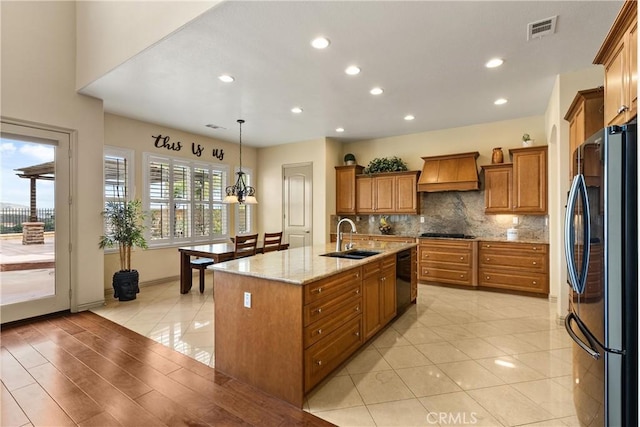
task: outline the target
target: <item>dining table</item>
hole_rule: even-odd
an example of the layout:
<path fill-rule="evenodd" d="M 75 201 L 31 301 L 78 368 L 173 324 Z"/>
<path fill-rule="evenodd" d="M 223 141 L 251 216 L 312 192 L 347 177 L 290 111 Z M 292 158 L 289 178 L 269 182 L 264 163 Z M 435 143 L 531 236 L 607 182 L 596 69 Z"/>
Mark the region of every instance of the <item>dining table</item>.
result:
<path fill-rule="evenodd" d="M 234 259 L 235 248 L 235 244 L 231 242 L 223 242 L 221 243 L 216 243 L 179 247 L 180 261 L 180 294 L 186 294 L 191 290 L 193 277 L 191 265 L 191 256 L 213 259 L 214 263 L 220 263 Z M 257 247 L 257 254 L 263 253 L 263 242 L 259 241 Z M 279 250 L 285 250 L 289 248 L 289 243 L 281 243 Z"/>

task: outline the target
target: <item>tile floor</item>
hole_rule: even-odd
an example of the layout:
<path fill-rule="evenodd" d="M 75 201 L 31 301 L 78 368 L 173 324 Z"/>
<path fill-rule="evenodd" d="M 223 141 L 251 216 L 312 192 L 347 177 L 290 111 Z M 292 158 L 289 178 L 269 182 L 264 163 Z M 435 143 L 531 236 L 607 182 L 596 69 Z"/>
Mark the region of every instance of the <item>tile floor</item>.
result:
<path fill-rule="evenodd" d="M 454 425 L 501 426 L 579 426 L 573 406 L 571 383 L 571 342 L 562 326 L 556 323 L 555 305 L 543 299 L 479 291 L 420 285 L 418 302 L 356 354 L 340 369 L 318 386 L 308 397 L 305 410 L 341 426 L 450 426 Z M 94 312 L 208 365 L 214 367 L 214 306 L 209 277 L 205 294 L 198 294 L 196 273 L 193 292 L 180 296 L 178 282 L 144 287 L 136 300 L 125 302 L 109 299 L 107 304 Z"/>

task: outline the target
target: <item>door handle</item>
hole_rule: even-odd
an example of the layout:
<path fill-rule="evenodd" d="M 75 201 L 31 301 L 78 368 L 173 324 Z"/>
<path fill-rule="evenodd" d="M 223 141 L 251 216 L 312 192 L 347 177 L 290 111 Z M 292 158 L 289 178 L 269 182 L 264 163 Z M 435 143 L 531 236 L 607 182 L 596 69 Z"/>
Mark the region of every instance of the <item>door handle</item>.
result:
<path fill-rule="evenodd" d="M 594 338 L 593 338 L 591 333 L 588 329 L 578 317 L 572 312 L 566 316 L 565 321 L 565 328 L 572 339 L 585 351 L 592 357 L 597 361 L 601 356 L 600 352 L 597 351 L 597 346 Z M 587 339 L 588 343 L 586 343 L 579 338 L 572 329 L 571 325 L 574 321 L 582 333 Z"/>
<path fill-rule="evenodd" d="M 564 238 L 565 250 L 565 257 L 567 262 L 569 282 L 575 291 L 582 294 L 586 285 L 587 272 L 590 253 L 590 219 L 589 204 L 585 180 L 583 175 L 579 174 L 574 177 L 569 195 L 565 216 L 565 234 Z M 575 234 L 574 213 L 578 196 L 582 196 L 583 201 L 582 212 L 581 211 L 584 235 L 583 240 L 583 255 L 582 264 L 580 267 L 580 276 L 578 276 L 578 268 L 575 262 Z"/>

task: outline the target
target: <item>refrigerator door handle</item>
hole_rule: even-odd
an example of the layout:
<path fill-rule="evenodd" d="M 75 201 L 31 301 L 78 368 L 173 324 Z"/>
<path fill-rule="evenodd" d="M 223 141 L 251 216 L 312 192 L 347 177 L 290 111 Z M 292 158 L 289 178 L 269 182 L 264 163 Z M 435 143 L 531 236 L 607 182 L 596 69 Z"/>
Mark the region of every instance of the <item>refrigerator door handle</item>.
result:
<path fill-rule="evenodd" d="M 590 217 L 587 188 L 583 175 L 579 174 L 574 177 L 569 195 L 565 216 L 565 234 L 564 238 L 565 250 L 565 256 L 567 264 L 569 281 L 573 289 L 580 294 L 582 294 L 586 285 L 587 272 L 590 254 Z M 583 200 L 582 209 L 583 241 L 584 253 L 582 259 L 582 264 L 580 267 L 580 274 L 578 277 L 578 271 L 574 256 L 575 252 L 575 234 L 574 213 L 577 200 L 580 195 Z"/>
<path fill-rule="evenodd" d="M 597 342 L 588 329 L 572 311 L 565 317 L 565 328 L 572 339 L 585 351 L 592 357 L 597 360 L 601 357 L 601 353 L 597 349 Z M 572 329 L 571 326 L 572 320 L 576 324 L 584 336 L 587 338 L 588 344 L 581 340 Z"/>

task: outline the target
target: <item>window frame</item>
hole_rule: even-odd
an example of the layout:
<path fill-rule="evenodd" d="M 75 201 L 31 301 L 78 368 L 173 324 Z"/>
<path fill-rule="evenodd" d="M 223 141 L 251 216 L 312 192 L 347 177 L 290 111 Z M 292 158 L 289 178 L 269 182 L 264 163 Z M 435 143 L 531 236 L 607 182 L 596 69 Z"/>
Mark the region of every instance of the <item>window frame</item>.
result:
<path fill-rule="evenodd" d="M 151 204 L 156 203 L 166 203 L 169 217 L 167 220 L 169 224 L 166 237 L 158 238 L 151 238 L 151 214 L 147 215 L 147 224 L 145 235 L 150 248 L 193 245 L 209 242 L 223 242 L 229 239 L 229 225 L 230 215 L 228 206 L 222 203 L 225 194 L 224 190 L 228 184 L 229 166 L 222 164 L 215 164 L 146 152 L 143 155 L 143 176 L 144 186 L 143 209 L 151 213 Z M 213 234 L 213 227 L 208 224 L 209 234 L 205 235 L 195 235 L 196 206 L 200 206 L 206 204 L 210 213 L 219 208 L 223 216 L 223 234 Z M 150 167 L 152 162 L 167 163 L 169 173 L 168 182 L 169 186 L 168 197 L 152 197 L 150 189 L 151 184 Z M 189 231 L 185 237 L 176 236 L 174 226 L 176 215 L 176 203 L 187 206 Z M 188 191 L 184 192 L 185 197 L 178 199 L 175 194 L 174 180 L 176 167 L 184 167 L 188 169 Z M 195 193 L 196 179 L 196 174 L 203 170 L 207 171 L 209 192 L 207 199 L 196 199 Z M 221 175 L 221 180 L 219 192 L 219 201 L 213 197 L 214 175 Z"/>

